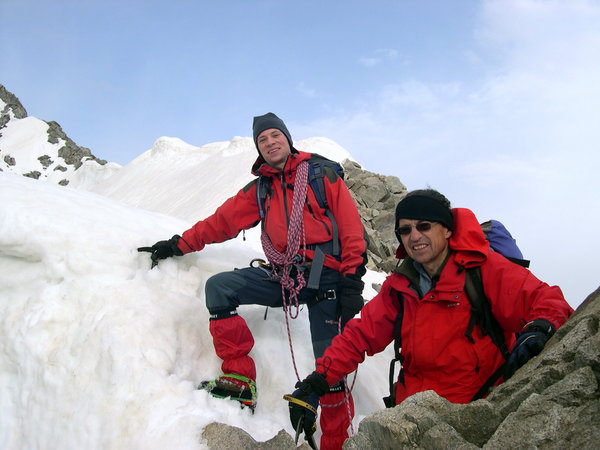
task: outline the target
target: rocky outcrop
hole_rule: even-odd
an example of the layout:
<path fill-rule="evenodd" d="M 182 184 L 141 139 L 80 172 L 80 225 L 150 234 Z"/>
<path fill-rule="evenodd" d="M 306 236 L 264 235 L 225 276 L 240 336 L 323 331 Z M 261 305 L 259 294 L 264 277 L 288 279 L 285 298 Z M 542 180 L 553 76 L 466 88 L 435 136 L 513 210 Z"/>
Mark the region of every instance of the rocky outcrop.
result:
<path fill-rule="evenodd" d="M 408 448 L 433 449 L 450 448 L 473 449 L 596 449 L 600 440 L 600 391 L 598 387 L 600 376 L 600 289 L 591 295 L 548 343 L 543 352 L 524 366 L 509 380 L 498 387 L 485 399 L 465 405 L 452 404 L 431 391 L 416 394 L 393 409 L 383 410 L 364 419 L 361 423 L 357 434 L 346 441 L 344 450 L 371 448 Z"/>
<path fill-rule="evenodd" d="M 407 193 L 407 189 L 401 181 L 395 176 L 385 176 L 364 170 L 355 162 L 346 159 L 343 163 L 346 183 L 356 203 L 365 228 L 368 240 L 367 252 L 369 261 L 367 267 L 371 269 L 390 273 L 396 265 L 395 253 L 398 243 L 394 233 L 395 225 L 395 208 L 397 204 Z"/>
<path fill-rule="evenodd" d="M 6 90 L 4 86 L 0 84 L 0 98 L 5 104 L 4 108 L 0 112 L 0 129 L 4 127 L 8 122 L 11 118 L 11 113 L 14 118 L 21 119 L 27 117 L 27 113 L 25 109 L 16 96 L 10 92 Z"/>
<path fill-rule="evenodd" d="M 309 444 L 303 443 L 300 447 L 296 447 L 293 438 L 282 429 L 274 438 L 264 442 L 256 442 L 248 433 L 241 429 L 224 424 L 218 423 L 213 423 L 206 426 L 202 434 L 202 439 L 205 440 L 208 446 L 212 450 L 233 450 L 237 449 L 252 450 L 272 450 L 293 449 L 310 450 Z"/>
<path fill-rule="evenodd" d="M 66 164 L 73 165 L 77 169 L 81 166 L 84 161 L 92 160 L 101 165 L 105 165 L 107 161 L 95 157 L 88 148 L 79 146 L 66 135 L 59 124 L 53 120 L 48 123 L 48 142 L 55 144 L 59 144 L 60 140 L 64 142 L 63 146 L 58 149 L 58 156 L 62 158 Z"/>
<path fill-rule="evenodd" d="M 43 154 L 38 157 L 39 164 L 24 163 L 27 167 L 21 167 L 21 160 L 27 161 L 29 155 L 23 156 L 18 154 L 18 149 L 10 149 L 0 148 L 1 165 L 0 169 L 18 173 L 24 176 L 37 179 L 51 179 L 62 185 L 69 184 L 69 179 L 56 177 L 52 172 L 59 170 L 64 172 L 78 170 L 85 161 L 93 161 L 100 165 L 105 165 L 107 162 L 94 156 L 88 148 L 79 146 L 71 139 L 65 133 L 57 122 L 44 122 L 48 125 L 46 143 L 44 150 L 48 154 Z M 0 138 L 2 138 L 2 132 L 10 122 L 25 119 L 38 121 L 40 119 L 28 118 L 27 113 L 17 97 L 0 84 Z M 35 145 L 42 145 L 40 141 Z"/>
<path fill-rule="evenodd" d="M 356 433 L 343 444 L 343 450 L 384 449 L 416 449 L 431 450 L 450 449 L 559 449 L 596 450 L 600 441 L 600 287 L 583 302 L 576 312 L 548 343 L 543 352 L 520 369 L 510 380 L 495 388 L 487 398 L 468 404 L 452 404 L 432 391 L 415 394 L 394 408 L 381 410 L 363 419 Z M 293 440 L 284 430 L 267 442 L 257 442 L 242 429 L 222 424 L 212 424 L 206 427 L 202 436 L 210 449 L 296 449 Z"/>

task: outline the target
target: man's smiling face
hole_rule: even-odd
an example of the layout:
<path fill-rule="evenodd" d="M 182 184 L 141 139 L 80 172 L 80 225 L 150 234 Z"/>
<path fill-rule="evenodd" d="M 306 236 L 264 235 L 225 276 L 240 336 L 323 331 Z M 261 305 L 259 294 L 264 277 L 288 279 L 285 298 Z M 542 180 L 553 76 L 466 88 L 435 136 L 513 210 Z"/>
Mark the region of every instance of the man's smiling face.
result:
<path fill-rule="evenodd" d="M 409 257 L 421 264 L 430 275 L 434 274 L 443 262 L 449 250 L 448 241 L 452 233 L 449 229 L 437 222 L 432 222 L 420 220 L 400 219 L 398 225 L 398 231 L 406 227 L 410 227 L 410 232 L 406 234 L 401 234 L 402 243 Z M 430 223 L 431 227 L 426 231 L 419 232 L 416 226 L 420 223 Z"/>
<path fill-rule="evenodd" d="M 265 162 L 271 166 L 278 169 L 283 169 L 284 166 L 291 151 L 290 145 L 284 133 L 278 129 L 274 128 L 270 128 L 260 133 L 257 139 L 258 149 Z"/>

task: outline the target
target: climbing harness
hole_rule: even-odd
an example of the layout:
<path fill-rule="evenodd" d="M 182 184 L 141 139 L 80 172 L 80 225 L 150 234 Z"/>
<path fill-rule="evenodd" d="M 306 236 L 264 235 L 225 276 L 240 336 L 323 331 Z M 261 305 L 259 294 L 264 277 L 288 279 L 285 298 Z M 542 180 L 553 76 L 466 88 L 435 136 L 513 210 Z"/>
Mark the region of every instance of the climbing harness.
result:
<path fill-rule="evenodd" d="M 290 218 L 286 251 L 282 253 L 275 249 L 263 226 L 261 240 L 264 252 L 270 264 L 272 272 L 270 279 L 281 283 L 283 308 L 286 320 L 286 325 L 292 361 L 296 377 L 300 381 L 294 353 L 289 320 L 297 318 L 299 314 L 299 304 L 298 297 L 299 293 L 307 284 L 304 278 L 304 268 L 306 261 L 306 240 L 303 219 L 303 211 L 306 199 L 309 164 L 305 160 L 298 165 L 294 187 L 294 192 L 292 200 L 292 210 Z M 344 381 L 345 396 L 343 401 L 336 404 L 320 406 L 325 407 L 336 407 L 345 401 L 347 409 L 352 433 L 354 435 L 349 397 L 351 391 L 348 387 L 345 376 Z M 338 319 L 338 334 L 341 333 L 341 319 Z M 292 268 L 296 268 L 295 281 L 291 274 Z M 253 260 L 257 262 L 257 266 L 261 267 L 261 261 Z M 266 266 L 263 260 L 262 267 Z M 335 290 L 332 298 L 335 298 Z M 331 296 L 331 292 L 325 294 Z M 356 379 L 355 375 L 353 386 Z"/>

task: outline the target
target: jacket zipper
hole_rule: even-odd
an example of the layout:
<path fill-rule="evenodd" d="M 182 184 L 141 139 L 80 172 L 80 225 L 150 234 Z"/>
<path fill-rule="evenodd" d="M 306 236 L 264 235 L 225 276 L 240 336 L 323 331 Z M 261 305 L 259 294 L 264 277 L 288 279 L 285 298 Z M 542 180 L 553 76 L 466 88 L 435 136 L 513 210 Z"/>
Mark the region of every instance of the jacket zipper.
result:
<path fill-rule="evenodd" d="M 325 230 L 330 238 L 331 236 L 331 232 L 326 222 L 322 220 L 317 218 L 308 200 L 308 195 L 307 197 L 306 204 L 310 214 L 316 221 L 321 223 L 325 229 Z"/>
<path fill-rule="evenodd" d="M 281 183 L 283 198 L 283 203 L 286 220 L 287 227 L 289 230 L 289 224 L 290 220 L 288 211 L 287 200 L 286 185 L 285 178 L 285 174 L 283 170 L 280 177 L 281 181 Z"/>

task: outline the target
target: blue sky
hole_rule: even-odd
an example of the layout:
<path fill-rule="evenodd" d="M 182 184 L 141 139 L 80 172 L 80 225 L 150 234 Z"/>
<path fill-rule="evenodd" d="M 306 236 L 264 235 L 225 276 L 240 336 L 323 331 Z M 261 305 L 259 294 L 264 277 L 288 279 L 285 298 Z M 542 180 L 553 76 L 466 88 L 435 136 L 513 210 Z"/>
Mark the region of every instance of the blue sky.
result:
<path fill-rule="evenodd" d="M 352 111 L 378 94 L 384 86 L 403 80 L 417 79 L 427 82 L 444 82 L 449 76 L 470 79 L 476 75 L 466 62 L 464 53 L 472 43 L 472 27 L 480 6 L 475 2 L 454 2 L 458 8 L 445 1 L 426 2 L 302 1 L 130 1 L 0 1 L 2 18 L 2 82 L 21 99 L 31 116 L 58 121 L 75 141 L 107 159 L 124 164 L 151 146 L 156 136 L 176 136 L 196 145 L 228 139 L 236 135 L 249 136 L 252 116 L 272 110 L 289 122 L 303 124 L 336 116 L 342 111 Z"/>
<path fill-rule="evenodd" d="M 124 165 L 143 152 L 160 136 L 173 136 L 197 146 L 251 134 L 252 117 L 272 110 L 285 120 L 295 140 L 322 135 L 340 143 L 367 169 L 399 177 L 411 190 L 429 185 L 445 193 L 455 205 L 471 207 L 481 219 L 500 218 L 514 231 L 536 274 L 551 283 L 562 285 L 579 300 L 598 286 L 600 242 L 579 229 L 558 240 L 563 224 L 588 224 L 597 231 L 600 224 L 600 176 L 600 125 L 600 0 L 378 1 L 128 1 L 0 0 L 0 83 L 17 95 L 31 116 L 59 122 L 69 136 L 101 158 Z M 576 268 L 556 269 L 569 261 L 577 261 Z"/>

